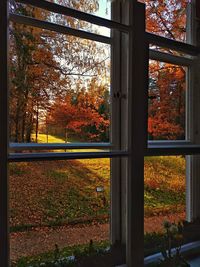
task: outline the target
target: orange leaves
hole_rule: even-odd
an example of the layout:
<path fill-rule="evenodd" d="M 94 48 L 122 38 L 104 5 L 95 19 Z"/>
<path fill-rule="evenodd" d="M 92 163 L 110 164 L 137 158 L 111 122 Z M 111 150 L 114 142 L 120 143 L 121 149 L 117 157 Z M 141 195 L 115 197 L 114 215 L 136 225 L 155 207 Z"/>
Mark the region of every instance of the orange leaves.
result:
<path fill-rule="evenodd" d="M 89 90 L 84 89 L 78 90 L 77 94 L 74 91 L 68 92 L 64 99 L 58 98 L 52 106 L 51 110 L 48 116 L 49 118 L 49 124 L 55 127 L 59 127 L 67 130 L 69 134 L 72 133 L 79 134 L 79 139 L 96 140 L 101 140 L 101 136 L 105 134 L 108 129 L 109 125 L 108 112 L 105 108 L 101 110 L 100 108 L 103 104 L 106 105 L 106 99 L 101 94 L 103 88 L 99 89 L 99 93 L 97 93 L 98 89 L 93 90 L 87 89 Z M 96 96 L 94 93 L 95 90 Z M 104 87 L 104 91 L 106 90 Z"/>
<path fill-rule="evenodd" d="M 148 131 L 151 138 L 156 139 L 180 139 L 184 138 L 185 120 L 185 70 L 183 67 L 170 64 L 166 63 L 151 61 L 150 64 L 150 71 L 149 94 L 153 98 L 149 100 L 149 112 Z"/>
<path fill-rule="evenodd" d="M 188 2 L 188 0 L 170 0 L 166 1 L 160 0 L 145 0 L 141 2 L 144 2 L 146 5 L 146 25 L 147 31 L 149 31 L 156 34 L 164 36 L 168 38 L 173 39 L 184 41 L 186 37 L 185 32 L 186 34 L 186 9 Z"/>
<path fill-rule="evenodd" d="M 154 118 L 150 117 L 152 118 L 149 118 L 148 126 L 148 130 L 149 134 L 153 136 L 154 138 L 158 137 L 158 139 L 176 139 L 180 136 L 184 134 L 184 129 L 179 125 L 174 124 L 168 120 L 161 120 Z"/>

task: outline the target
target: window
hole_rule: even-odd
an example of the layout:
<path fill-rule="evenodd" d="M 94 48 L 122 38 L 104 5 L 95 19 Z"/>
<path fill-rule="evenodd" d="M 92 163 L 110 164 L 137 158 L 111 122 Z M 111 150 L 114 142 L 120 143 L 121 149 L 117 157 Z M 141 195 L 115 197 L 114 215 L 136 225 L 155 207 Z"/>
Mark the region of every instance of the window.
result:
<path fill-rule="evenodd" d="M 110 80 L 111 59 L 111 50 L 115 50 L 109 33 L 110 29 L 117 32 L 122 31 L 128 34 L 129 30 L 125 25 L 69 9 L 56 4 L 41 2 L 41 4 L 30 2 L 17 3 L 12 1 L 9 6 L 10 10 L 9 39 L 10 48 L 9 61 L 9 82 L 10 88 L 9 111 L 9 127 L 10 161 L 19 161 L 19 163 L 10 163 L 10 199 L 11 260 L 17 260 L 23 253 L 13 240 L 14 233 L 23 229 L 53 225 L 62 225 L 64 221 L 68 223 L 85 218 L 95 219 L 90 216 L 101 217 L 107 222 L 110 216 L 110 162 L 108 158 L 125 156 L 129 153 L 110 142 L 114 139 L 111 134 L 113 106 L 120 106 L 112 101 L 111 96 L 118 99 L 119 92 L 113 90 Z M 89 173 L 91 168 L 91 177 L 85 179 L 96 180 L 93 185 L 82 185 L 82 196 L 80 196 L 75 185 L 70 186 L 64 183 L 70 180 L 76 184 L 75 172 L 79 173 L 78 178 L 84 179 L 81 171 Z M 63 171 L 61 161 L 56 168 L 45 167 L 50 159 L 57 160 L 69 160 Z M 34 168 L 38 170 L 44 169 L 42 173 L 37 173 L 28 186 L 27 179 Z M 95 159 L 102 174 L 102 181 L 97 170 L 90 166 Z M 42 193 L 40 187 L 35 187 L 37 178 L 40 184 L 46 185 Z M 46 163 L 25 163 L 33 160 L 34 156 L 36 161 L 45 160 Z M 22 199 L 27 203 L 23 206 L 25 218 L 22 214 Z M 96 1 L 90 8 L 96 10 Z M 109 237 L 108 224 L 105 233 Z M 8 262 L 9 257 L 4 255 L 5 262 Z M 37 250 L 30 251 L 30 255 L 38 252 Z M 17 186 L 16 177 L 21 186 Z M 14 194 L 15 186 L 19 188 Z M 69 202 L 64 202 L 65 196 Z M 115 205 L 112 198 L 111 205 Z M 40 197 L 35 197 L 40 192 Z M 103 165 L 99 164 L 103 159 Z M 95 236 L 89 238 L 95 240 Z M 83 204 L 82 209 L 79 202 Z M 117 238 L 112 234 L 113 239 Z M 69 159 L 74 159 L 73 163 Z M 37 247 L 37 242 L 33 246 Z M 46 244 L 52 248 L 51 244 Z"/>
<path fill-rule="evenodd" d="M 147 12 L 152 12 L 148 18 L 145 33 L 145 8 L 143 4 L 130 1 L 111 1 L 111 17 L 103 18 L 100 10 L 97 17 L 85 12 L 75 1 L 67 7 L 62 0 L 59 4 L 50 1 L 20 0 L 20 4 L 10 0 L 9 26 L 7 22 L 8 5 L 6 0 L 0 2 L 1 41 L 0 48 L 0 74 L 0 81 L 2 89 L 0 100 L 0 118 L 2 122 L 2 130 L 0 134 L 1 159 L 0 164 L 0 212 L 1 216 L 0 225 L 0 255 L 3 267 L 9 266 L 8 183 L 8 162 L 26 162 L 55 160 L 82 160 L 111 158 L 110 203 L 106 203 L 106 208 L 111 207 L 111 242 L 126 244 L 126 262 L 128 266 L 143 266 L 144 198 L 144 156 L 194 155 L 186 158 L 187 184 L 186 182 L 187 215 L 189 219 L 198 215 L 198 188 L 192 185 L 197 183 L 199 158 L 194 154 L 199 153 L 198 116 L 199 112 L 197 86 L 193 86 L 193 80 L 198 77 L 195 67 L 198 62 L 199 49 L 194 45 L 193 36 L 188 39 L 186 28 L 192 29 L 194 16 L 192 12 L 193 3 L 179 2 L 171 7 L 166 3 L 160 7 L 156 1 L 147 1 Z M 52 207 L 45 218 L 51 220 L 54 212 L 64 220 L 67 215 L 60 208 L 60 204 L 53 201 L 54 196 L 50 191 L 50 201 L 43 198 L 42 203 Z M 56 176 L 58 186 L 66 178 L 66 174 L 55 170 L 47 175 L 51 183 Z M 50 143 L 50 133 L 56 134 L 58 127 L 65 128 L 61 135 L 63 142 Z M 98 205 L 105 204 L 101 185 L 97 187 Z M 61 112 L 66 104 L 73 112 L 73 117 Z M 9 45 L 14 54 L 10 59 L 9 74 L 7 58 Z M 93 5 L 89 5 L 90 11 L 97 12 L 98 2 L 93 0 Z M 39 138 L 39 130 L 44 136 L 44 144 L 35 143 Z M 163 119 L 168 126 L 167 130 L 162 128 L 157 119 Z M 164 95 L 165 103 L 162 98 L 162 89 L 165 85 L 168 94 Z M 66 67 L 72 71 L 66 79 Z M 186 18 L 186 9 L 191 10 L 191 14 Z M 74 54 L 66 54 L 66 51 L 74 50 Z M 32 126 L 35 130 L 35 136 L 31 135 Z M 29 90 L 30 84 L 34 84 L 34 90 Z M 11 37 L 8 44 L 7 36 L 9 31 Z M 8 98 L 8 86 L 12 89 Z M 170 105 L 170 113 L 164 111 Z M 26 76 L 32 67 L 31 76 Z M 81 215 L 81 210 L 72 210 Z M 108 188 L 104 192 L 107 200 Z M 103 206 L 97 213 L 105 211 Z M 171 79 L 166 82 L 165 74 Z M 10 121 L 7 112 L 10 107 Z M 17 53 L 20 49 L 22 53 L 22 57 Z M 173 132 L 168 131 L 173 124 Z M 42 83 L 37 81 L 38 74 Z M 15 168 L 19 173 L 24 170 Z M 11 212 L 13 219 L 16 215 Z M 10 82 L 6 79 L 10 75 Z M 37 54 L 34 50 L 37 45 Z M 42 61 L 38 62 L 39 55 Z M 15 12 L 20 5 L 19 11 Z"/>
<path fill-rule="evenodd" d="M 197 93 L 194 84 L 194 75 L 196 67 L 195 63 L 197 59 L 191 51 L 190 52 L 180 48 L 179 43 L 175 41 L 173 47 L 166 47 L 164 43 L 170 43 L 170 41 L 164 38 L 162 45 L 159 45 L 161 38 L 154 36 L 155 40 L 160 40 L 150 45 L 150 58 L 149 69 L 153 70 L 157 67 L 156 71 L 150 71 L 149 82 L 149 129 L 152 133 L 148 144 L 150 150 L 148 155 L 161 155 L 160 161 L 164 155 L 163 165 L 158 163 L 158 164 L 164 172 L 166 160 L 171 158 L 165 157 L 168 155 L 178 155 L 174 159 L 174 164 L 176 164 L 178 169 L 179 157 L 182 161 L 183 159 L 182 151 L 185 155 L 198 153 L 197 139 L 196 139 L 193 131 L 198 120 L 196 113 L 192 107 L 195 104 L 194 97 Z M 186 156 L 186 180 L 185 189 L 186 197 L 185 201 L 186 205 L 186 217 L 182 217 L 190 221 L 196 220 L 197 212 L 196 208 L 197 203 L 196 186 L 198 187 L 196 179 L 198 175 L 198 166 L 197 168 L 198 156 Z M 168 102 L 166 112 L 172 112 L 169 117 L 177 122 L 177 117 L 174 112 L 175 108 L 172 103 L 176 103 L 183 112 L 182 123 L 178 122 L 179 126 L 185 124 L 185 134 L 181 137 L 176 134 L 172 137 L 174 133 L 174 126 L 170 126 L 171 130 L 164 133 L 164 128 L 159 128 L 164 126 L 164 122 L 168 123 L 169 121 L 162 111 L 160 95 L 165 86 L 167 87 L 164 92 L 170 92 L 163 98 Z M 191 29 L 186 31 L 185 38 L 187 39 L 178 39 L 178 41 L 183 41 L 187 43 L 194 43 L 194 35 L 193 23 L 194 15 L 193 10 L 194 0 L 190 3 L 188 3 L 187 12 L 187 22 L 185 25 L 186 29 Z M 149 234 L 151 235 L 145 237 L 147 241 L 145 253 L 153 254 L 149 250 L 148 244 L 156 243 L 156 239 L 160 237 Z M 173 73 L 172 69 L 177 71 L 182 70 L 184 79 L 178 83 L 177 76 L 173 78 L 173 86 L 170 82 L 172 73 Z M 182 101 L 180 95 L 173 98 L 173 93 L 176 92 L 175 83 L 178 89 L 178 84 L 183 89 L 182 94 L 185 104 Z M 172 71 L 166 75 L 167 79 L 163 85 L 162 67 L 165 71 L 167 65 Z M 147 172 L 146 173 L 153 185 L 156 179 L 156 175 L 151 179 L 151 171 Z M 152 29 L 149 31 L 168 38 L 176 40 L 176 38 L 172 38 L 167 34 L 156 33 Z M 173 172 L 171 168 L 168 168 L 168 174 L 169 180 Z M 148 204 L 148 197 L 152 197 L 152 195 L 148 195 L 145 189 L 145 199 Z M 179 183 L 183 179 L 181 170 L 178 175 L 179 179 Z M 159 120 L 153 121 L 157 118 L 163 118 L 163 122 L 160 126 Z M 157 138 L 154 133 L 154 138 L 152 138 L 153 132 L 157 130 Z M 155 158 L 153 157 L 150 162 L 154 164 Z M 157 72 L 162 73 L 159 78 Z M 175 183 L 176 179 L 174 176 L 173 182 Z M 157 109 L 151 108 L 156 105 Z M 148 163 L 146 163 L 146 168 L 148 169 Z M 166 12 L 164 7 L 162 12 Z M 147 157 L 145 162 L 149 162 Z M 160 173 L 158 168 L 156 173 Z M 187 237 L 184 242 L 188 242 Z M 172 92 L 172 86 L 175 91 Z M 176 217 L 181 216 L 178 213 Z M 168 216 L 168 220 L 170 221 L 170 216 Z M 158 185 L 158 193 L 160 189 Z M 181 188 L 177 191 L 181 192 Z M 179 204 L 183 201 L 179 200 Z M 173 22 L 176 23 L 176 18 Z M 170 185 L 167 189 L 170 190 Z M 180 193 L 179 196 L 184 195 Z M 157 153 L 154 153 L 157 149 Z"/>

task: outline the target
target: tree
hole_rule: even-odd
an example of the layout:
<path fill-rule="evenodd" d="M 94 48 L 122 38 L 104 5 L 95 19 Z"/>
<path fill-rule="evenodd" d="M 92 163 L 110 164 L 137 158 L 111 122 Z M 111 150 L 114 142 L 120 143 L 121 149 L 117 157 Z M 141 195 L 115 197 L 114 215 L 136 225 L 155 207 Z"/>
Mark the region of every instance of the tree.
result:
<path fill-rule="evenodd" d="M 51 110 L 48 115 L 48 126 L 58 129 L 64 129 L 65 133 L 64 134 L 68 133 L 69 137 L 75 135 L 76 139 L 80 139 L 83 141 L 108 141 L 109 137 L 109 111 L 108 107 L 109 105 L 108 101 L 109 97 L 108 89 L 100 85 L 97 85 L 97 81 L 93 79 L 91 84 L 88 89 L 84 88 L 80 88 L 76 91 L 67 92 L 67 94 L 64 99 L 58 97 L 53 105 L 52 104 Z"/>
<path fill-rule="evenodd" d="M 62 122 L 57 123 L 61 130 L 77 134 L 81 132 L 82 138 L 94 140 L 108 140 L 110 94 L 109 93 L 109 46 L 88 40 L 13 23 L 10 30 L 11 50 L 10 64 L 11 76 L 10 115 L 11 119 L 10 128 L 11 137 L 17 142 L 31 141 L 31 133 L 36 132 L 36 142 L 39 124 L 46 117 L 51 117 L 55 130 L 56 117 L 59 118 L 56 108 L 62 113 Z M 160 62 L 150 61 L 150 78 L 149 95 L 154 98 L 149 100 L 149 134 L 152 139 L 179 139 L 184 138 L 185 118 L 185 68 Z M 154 33 L 176 40 L 186 41 L 186 0 L 171 0 L 167 1 L 155 0 L 145 0 L 147 7 L 147 30 Z M 11 7 L 18 13 L 84 30 L 95 30 L 86 22 L 41 10 L 30 6 L 12 3 Z M 98 1 L 84 0 L 80 1 L 70 0 L 55 0 L 54 2 L 87 12 L 93 12 L 98 9 Z M 168 49 L 153 47 L 172 54 L 178 53 Z M 59 107 L 58 102 L 62 103 L 62 111 Z M 66 114 L 65 110 L 70 110 L 71 114 Z"/>
<path fill-rule="evenodd" d="M 185 135 L 185 88 L 186 72 L 183 66 L 178 66 L 156 61 L 150 61 L 149 68 L 149 113 L 148 130 L 150 139 L 184 139 Z M 149 32 L 166 37 L 167 38 L 184 42 L 186 41 L 186 22 L 187 24 L 186 10 L 188 2 L 187 0 L 171 0 L 167 1 L 155 0 L 144 0 L 146 7 L 146 28 Z M 181 53 L 169 49 L 152 46 L 154 49 L 176 55 L 181 55 Z"/>
<path fill-rule="evenodd" d="M 12 23 L 10 30 L 11 49 L 10 50 L 10 75 L 11 79 L 10 110 L 10 138 L 16 142 L 30 142 L 32 133 L 35 129 L 36 135 L 36 141 L 39 126 L 39 122 L 45 115 L 58 96 L 63 97 L 66 95 L 66 91 L 75 90 L 77 86 L 77 78 L 83 84 L 89 83 L 92 78 L 101 75 L 105 62 L 105 47 L 94 42 L 71 36 L 68 36 L 28 26 Z M 44 19 L 73 27 L 87 29 L 90 27 L 88 23 L 71 18 L 53 14 L 27 5 L 17 4 L 11 1 L 10 8 L 17 13 L 34 17 L 40 19 Z M 94 0 L 92 1 L 84 0 L 80 1 L 70 0 L 68 1 L 55 1 L 61 4 L 65 4 L 71 7 L 85 11 L 92 12 L 98 8 L 98 1 Z"/>
<path fill-rule="evenodd" d="M 141 2 L 146 3 L 146 28 L 149 32 L 164 36 L 164 37 L 185 42 L 186 40 L 186 22 L 187 18 L 186 15 L 186 11 L 187 5 L 189 1 L 187 0 L 142 0 Z"/>
<path fill-rule="evenodd" d="M 149 89 L 150 93 L 152 97 L 149 101 L 149 133 L 151 138 L 158 139 L 184 139 L 185 117 L 185 75 L 185 71 L 182 67 L 165 63 L 160 63 L 155 61 L 151 63 L 151 79 Z"/>
<path fill-rule="evenodd" d="M 60 74 L 56 70 L 45 66 L 47 62 L 55 66 L 58 65 L 57 64 L 50 51 L 50 47 L 46 45 L 45 41 L 42 37 L 42 31 L 25 25 L 20 25 L 12 22 L 10 29 L 10 75 L 11 79 L 10 88 L 10 132 L 11 138 L 16 142 L 23 142 L 25 141 L 30 142 L 31 134 L 33 130 L 34 116 L 38 114 L 39 106 L 47 106 L 49 97 L 48 92 L 56 86 L 51 84 L 48 80 L 59 80 Z M 34 16 L 35 9 L 26 7 L 16 3 L 14 7 L 15 12 L 25 15 Z"/>

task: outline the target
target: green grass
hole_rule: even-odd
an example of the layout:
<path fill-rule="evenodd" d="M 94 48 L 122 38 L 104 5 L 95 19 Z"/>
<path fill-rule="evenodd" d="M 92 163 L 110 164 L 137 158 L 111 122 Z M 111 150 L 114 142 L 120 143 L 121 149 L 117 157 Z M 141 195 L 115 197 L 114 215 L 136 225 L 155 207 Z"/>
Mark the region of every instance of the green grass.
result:
<path fill-rule="evenodd" d="M 173 192 L 163 191 L 157 190 L 145 190 L 144 197 L 145 201 L 145 205 L 153 207 L 161 207 L 164 205 L 172 205 L 177 203 L 178 204 L 183 204 L 185 199 L 185 196 L 186 195 Z"/>
<path fill-rule="evenodd" d="M 57 225 L 72 222 L 83 218 L 87 221 L 91 221 L 92 218 L 100 220 L 109 214 L 110 196 L 110 159 L 88 159 L 86 160 L 76 160 L 48 162 L 14 163 L 10 163 L 10 192 L 11 214 L 11 225 L 12 229 L 19 229 L 31 225 Z M 183 157 L 176 157 L 168 156 L 166 157 L 149 157 L 145 158 L 145 189 L 144 193 L 145 203 L 145 215 L 150 216 L 158 214 L 164 214 L 184 210 L 185 202 L 185 161 Z M 60 139 L 49 135 L 49 141 L 54 142 L 64 142 Z M 104 193 L 97 193 L 96 189 L 99 185 L 104 187 Z M 40 134 L 39 137 L 40 142 L 45 142 L 46 134 Z"/>
<path fill-rule="evenodd" d="M 89 169 L 86 170 L 85 166 L 79 163 L 77 163 L 74 167 L 72 162 L 70 168 L 65 170 L 47 170 L 47 174 L 50 178 L 54 180 L 56 186 L 52 190 L 48 190 L 47 194 L 44 197 L 41 201 L 41 203 L 44 209 L 44 216 L 46 216 L 45 222 L 55 223 L 62 222 L 70 222 L 78 218 L 83 218 L 94 217 L 101 214 L 108 214 L 109 208 L 108 204 L 109 202 L 109 185 L 108 178 L 106 184 L 103 185 L 107 187 L 107 192 L 104 192 L 102 196 L 96 195 L 96 186 L 98 174 L 93 174 L 91 170 Z M 103 195 L 106 199 L 106 203 L 103 206 L 102 199 Z M 62 186 L 66 190 L 59 190 Z M 56 193 L 55 188 L 57 188 Z M 46 172 L 44 175 L 46 176 Z"/>
<path fill-rule="evenodd" d="M 49 169 L 51 170 L 47 170 L 46 175 L 51 178 L 58 182 L 63 183 L 67 180 L 69 179 L 70 175 L 69 171 L 68 170 L 64 171 L 57 170 L 53 170 Z"/>
<path fill-rule="evenodd" d="M 27 165 L 27 163 L 19 162 L 21 163 L 15 163 L 9 164 L 9 173 L 10 175 L 14 175 L 19 176 L 27 173 L 25 168 Z"/>
<path fill-rule="evenodd" d="M 52 262 L 56 262 L 60 259 L 65 259 L 66 257 L 74 255 L 76 257 L 87 256 L 91 255 L 95 253 L 99 253 L 103 252 L 106 248 L 110 246 L 110 242 L 108 241 L 103 241 L 101 242 L 94 242 L 92 246 L 92 248 L 90 244 L 79 245 L 66 247 L 67 248 L 59 249 L 55 244 L 55 250 L 53 251 L 49 251 L 48 253 L 44 253 L 30 257 L 23 257 L 19 259 L 16 263 L 12 263 L 10 267 L 22 267 L 33 266 L 31 267 L 48 266 L 73 266 L 73 264 L 61 265 L 53 265 Z"/>
<path fill-rule="evenodd" d="M 50 135 L 48 135 L 48 143 L 64 143 L 66 142 L 62 139 L 61 138 Z M 38 143 L 47 143 L 47 135 L 45 134 L 38 134 Z M 32 138 L 35 142 L 35 134 L 32 134 Z"/>
<path fill-rule="evenodd" d="M 145 204 L 145 212 L 146 216 L 155 215 L 155 213 L 159 213 L 176 212 L 177 210 L 182 211 L 184 210 L 185 202 L 185 161 L 184 157 L 180 156 L 161 156 L 157 157 L 145 157 L 145 190 L 144 194 Z"/>
<path fill-rule="evenodd" d="M 11 210 L 11 214 L 12 218 L 11 223 L 12 229 L 17 227 L 20 228 L 20 225 L 37 225 L 38 223 L 44 225 L 57 225 L 67 223 L 72 223 L 73 221 L 91 221 L 91 219 L 104 220 L 106 215 L 108 218 L 109 208 L 109 193 L 110 189 L 109 172 L 109 159 L 104 159 L 100 160 L 89 160 L 81 161 L 77 160 L 69 161 L 43 162 L 35 162 L 29 163 L 24 170 L 23 174 L 18 175 L 16 180 L 16 175 L 11 175 L 10 178 L 11 184 L 10 188 Z M 104 186 L 104 193 L 96 193 L 96 186 Z"/>

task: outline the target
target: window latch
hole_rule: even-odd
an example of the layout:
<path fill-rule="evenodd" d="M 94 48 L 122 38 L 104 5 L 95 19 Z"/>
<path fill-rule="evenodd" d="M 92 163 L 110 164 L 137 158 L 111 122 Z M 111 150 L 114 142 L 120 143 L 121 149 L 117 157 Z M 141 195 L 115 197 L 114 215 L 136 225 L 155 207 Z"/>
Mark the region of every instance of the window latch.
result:
<path fill-rule="evenodd" d="M 117 91 L 117 92 L 113 94 L 114 98 L 117 99 L 126 99 L 126 94 L 124 93 L 123 95 L 121 92 Z"/>

